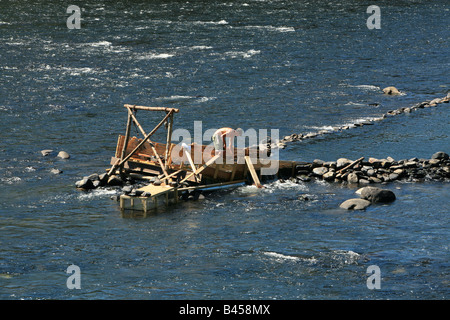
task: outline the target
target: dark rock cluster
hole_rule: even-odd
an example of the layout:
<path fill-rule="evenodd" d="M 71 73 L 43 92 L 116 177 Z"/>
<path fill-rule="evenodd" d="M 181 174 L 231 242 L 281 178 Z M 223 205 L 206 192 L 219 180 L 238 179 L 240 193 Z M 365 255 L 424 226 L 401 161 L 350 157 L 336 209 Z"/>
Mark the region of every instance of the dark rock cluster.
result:
<path fill-rule="evenodd" d="M 114 186 L 123 186 L 129 184 L 134 184 L 133 178 L 129 177 L 124 178 L 119 175 L 113 175 L 109 176 L 105 173 L 100 174 L 94 173 L 79 180 L 75 184 L 76 188 L 80 189 L 85 190 L 95 189 L 99 187 Z"/>
<path fill-rule="evenodd" d="M 306 162 L 300 163 L 296 166 L 296 176 L 293 178 L 302 181 L 308 181 L 312 179 L 318 179 L 332 182 L 336 182 L 365 185 L 373 183 L 382 183 L 400 180 L 415 182 L 418 181 L 431 181 L 433 180 L 442 181 L 450 179 L 450 164 L 449 155 L 444 152 L 437 152 L 428 159 L 420 159 L 416 158 L 400 160 L 397 161 L 390 157 L 384 159 L 368 158 L 367 160 L 363 158 L 353 161 L 345 158 L 341 158 L 334 161 L 327 162 L 317 159 L 310 163 Z"/>

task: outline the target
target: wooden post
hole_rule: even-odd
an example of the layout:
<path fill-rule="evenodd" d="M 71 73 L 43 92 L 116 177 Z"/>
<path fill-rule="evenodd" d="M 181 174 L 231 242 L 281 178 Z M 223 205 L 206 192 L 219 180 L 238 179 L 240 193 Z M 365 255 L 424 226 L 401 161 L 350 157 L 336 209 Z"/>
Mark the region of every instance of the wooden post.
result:
<path fill-rule="evenodd" d="M 139 106 L 135 105 L 125 104 L 124 107 L 128 108 L 132 108 L 136 110 L 156 111 L 161 111 L 178 113 L 179 111 L 180 110 L 175 108 L 157 107 L 153 107 Z"/>
<path fill-rule="evenodd" d="M 121 210 L 124 210 L 124 199 L 122 196 L 118 199 L 120 199 L 120 206 Z"/>
<path fill-rule="evenodd" d="M 142 204 L 144 213 L 147 213 L 147 198 L 143 198 L 142 200 Z"/>
<path fill-rule="evenodd" d="M 237 164 L 236 164 L 234 165 L 233 166 L 232 172 L 231 174 L 230 181 L 233 181 L 234 180 L 235 172 L 236 174 Z"/>
<path fill-rule="evenodd" d="M 122 150 L 120 158 L 121 161 L 125 156 L 126 151 L 130 134 L 132 118 L 128 113 L 127 122 L 126 132 L 125 136 Z M 123 163 L 120 167 L 120 172 L 122 172 L 123 167 Z"/>
<path fill-rule="evenodd" d="M 190 153 L 184 145 L 183 148 L 184 152 L 194 174 L 195 179 L 197 182 L 197 174 L 195 173 L 197 169 L 194 164 Z M 191 174 L 190 176 L 192 176 Z"/>
<path fill-rule="evenodd" d="M 173 114 L 171 114 L 171 115 L 169 118 L 167 136 L 166 148 L 165 155 L 165 167 L 166 171 L 168 169 L 170 153 L 171 149 L 170 147 L 171 145 L 171 141 L 173 126 Z"/>
<path fill-rule="evenodd" d="M 249 156 L 245 156 L 245 160 L 248 168 L 250 171 L 252 177 L 255 184 L 258 188 L 262 188 L 262 186 L 259 179 L 252 162 L 250 157 Z"/>

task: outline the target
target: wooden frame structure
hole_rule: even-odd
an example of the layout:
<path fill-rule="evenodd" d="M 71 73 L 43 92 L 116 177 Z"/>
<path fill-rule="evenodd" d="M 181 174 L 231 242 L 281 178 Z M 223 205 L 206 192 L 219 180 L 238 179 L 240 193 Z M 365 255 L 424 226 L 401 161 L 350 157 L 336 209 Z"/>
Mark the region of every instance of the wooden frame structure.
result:
<path fill-rule="evenodd" d="M 173 108 L 140 106 L 125 104 L 127 112 L 127 122 L 125 135 L 119 135 L 115 155 L 111 160 L 112 167 L 107 171 L 108 176 L 130 174 L 149 181 L 149 185 L 138 189 L 139 195 L 134 196 L 126 195 L 120 195 L 120 206 L 122 210 L 129 209 L 147 211 L 155 208 L 160 204 L 176 203 L 180 193 L 198 189 L 202 190 L 222 187 L 226 188 L 241 185 L 245 183 L 252 183 L 259 188 L 263 187 L 261 183 L 261 169 L 265 167 L 257 158 L 255 164 L 250 157 L 250 148 L 244 149 L 244 159 L 237 159 L 237 149 L 233 150 L 234 163 L 221 163 L 217 160 L 221 157 L 225 158 L 226 153 L 215 154 L 214 150 L 205 146 L 192 144 L 186 148 L 182 148 L 183 155 L 178 154 L 178 159 L 184 159 L 179 163 L 172 162 L 172 154 L 175 144 L 171 143 L 173 127 L 174 114 L 178 113 L 180 109 Z M 138 110 L 158 112 L 165 112 L 164 116 L 148 134 L 137 119 L 136 114 Z M 149 138 L 166 123 L 167 132 L 165 144 L 154 142 Z M 287 169 L 290 173 L 295 167 L 295 163 L 291 161 L 279 161 L 278 166 L 279 170 Z M 196 166 L 192 160 L 194 151 L 202 153 L 202 162 Z M 131 137 L 131 129 L 134 124 L 144 138 Z"/>

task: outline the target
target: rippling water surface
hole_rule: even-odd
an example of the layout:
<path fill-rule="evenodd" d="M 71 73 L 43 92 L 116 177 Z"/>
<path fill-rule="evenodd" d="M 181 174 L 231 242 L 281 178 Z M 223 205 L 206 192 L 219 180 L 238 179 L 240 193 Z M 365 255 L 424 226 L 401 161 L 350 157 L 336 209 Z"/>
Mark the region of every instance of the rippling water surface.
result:
<path fill-rule="evenodd" d="M 118 189 L 100 189 L 86 193 L 76 190 L 73 183 L 81 177 L 107 169 L 119 135 L 124 133 L 126 121 L 123 103 L 180 108 L 174 126 L 191 130 L 195 120 L 203 121 L 203 129 L 224 126 L 280 130 L 280 136 L 310 132 L 381 116 L 388 111 L 448 94 L 449 49 L 448 6 L 447 1 L 376 1 L 381 9 L 381 30 L 369 30 L 366 25 L 368 4 L 345 1 L 247 1 L 212 1 L 101 1 L 80 3 L 82 23 L 80 30 L 66 29 L 67 7 L 59 2 L 1 1 L 0 11 L 0 299 L 447 299 L 449 295 L 448 182 L 394 183 L 384 186 L 396 192 L 397 200 L 390 205 L 375 205 L 362 212 L 341 211 L 338 204 L 354 195 L 355 188 L 319 182 L 296 183 L 272 181 L 262 190 L 249 186 L 208 196 L 202 201 L 184 202 L 145 217 L 121 213 L 116 202 L 109 199 Z M 450 152 L 448 104 L 420 110 L 366 126 L 287 145 L 279 154 L 282 159 L 304 161 L 367 157 L 428 158 L 436 151 Z M 72 264 L 79 265 L 82 277 L 81 290 L 68 290 L 66 268 Z M 381 290 L 369 290 L 366 285 L 368 266 L 377 264 L 381 271 Z M 66 160 L 41 155 L 42 149 L 65 150 L 72 156 Z M 379 91 L 393 84 L 406 95 L 386 96 Z M 156 120 L 149 116 L 142 124 L 150 128 Z M 51 174 L 50 169 L 59 168 L 63 174 Z"/>

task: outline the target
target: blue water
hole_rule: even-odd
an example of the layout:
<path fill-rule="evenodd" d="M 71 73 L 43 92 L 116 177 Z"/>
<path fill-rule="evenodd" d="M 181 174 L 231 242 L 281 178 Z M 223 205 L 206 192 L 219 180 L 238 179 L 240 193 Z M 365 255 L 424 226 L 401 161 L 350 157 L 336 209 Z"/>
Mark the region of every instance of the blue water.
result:
<path fill-rule="evenodd" d="M 81 3 L 81 29 L 69 30 L 66 25 L 68 4 L 49 1 L 0 1 L 0 299 L 448 299 L 450 291 L 449 272 L 449 182 L 393 183 L 383 186 L 396 192 L 397 200 L 390 205 L 374 205 L 359 213 L 340 210 L 339 203 L 355 196 L 353 187 L 319 182 L 296 183 L 273 181 L 260 190 L 250 186 L 206 196 L 205 200 L 184 202 L 150 215 L 121 214 L 118 204 L 110 199 L 119 189 L 99 189 L 85 194 L 73 186 L 81 177 L 107 169 L 119 135 L 124 133 L 126 122 L 125 104 L 178 107 L 174 128 L 192 129 L 195 121 L 202 121 L 204 129 L 224 126 L 261 129 L 280 129 L 280 136 L 314 131 L 383 115 L 388 111 L 446 95 L 449 90 L 449 1 L 376 1 L 381 10 L 381 30 L 367 29 L 367 4 L 350 1 L 212 1 L 101 1 Z M 450 152 L 448 103 L 385 119 L 373 125 L 324 135 L 318 138 L 289 144 L 280 153 L 281 159 L 305 161 L 368 157 L 403 159 L 428 158 L 436 151 Z M 81 289 L 68 290 L 66 269 L 73 263 L 81 268 Z M 373 264 L 381 269 L 381 289 L 368 290 L 366 269 Z M 393 85 L 406 94 L 399 96 L 384 96 L 380 89 Z M 158 119 L 140 112 L 143 126 L 150 129 Z M 64 161 L 54 155 L 62 149 L 72 156 Z M 56 152 L 44 158 L 39 151 L 52 148 Z M 63 174 L 51 174 L 50 169 L 59 168 Z"/>

